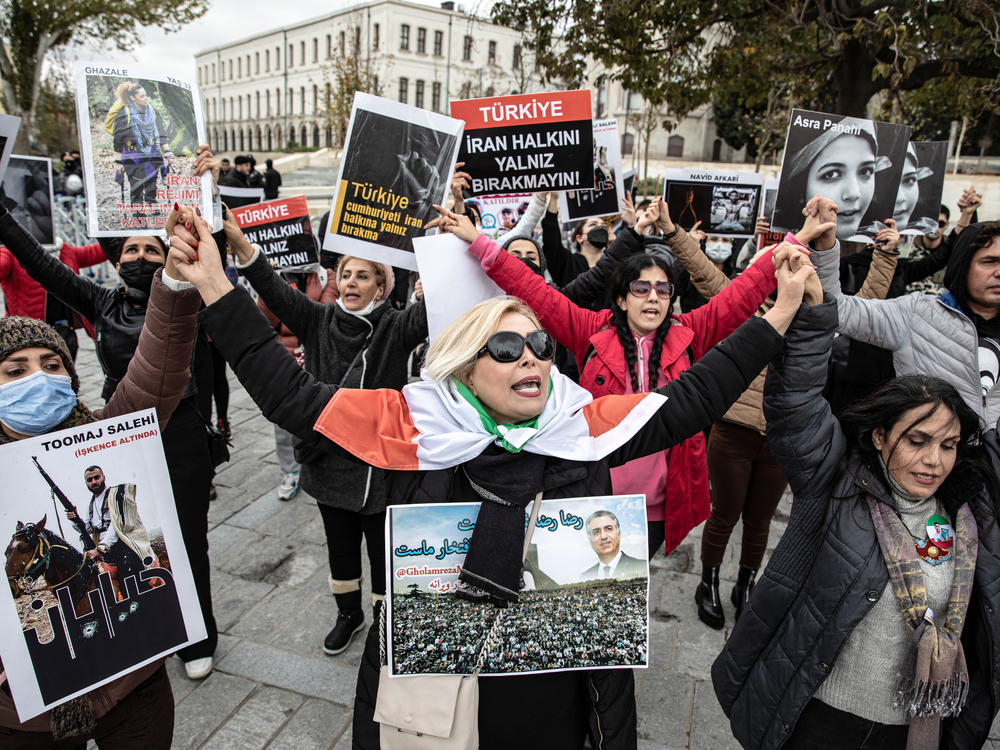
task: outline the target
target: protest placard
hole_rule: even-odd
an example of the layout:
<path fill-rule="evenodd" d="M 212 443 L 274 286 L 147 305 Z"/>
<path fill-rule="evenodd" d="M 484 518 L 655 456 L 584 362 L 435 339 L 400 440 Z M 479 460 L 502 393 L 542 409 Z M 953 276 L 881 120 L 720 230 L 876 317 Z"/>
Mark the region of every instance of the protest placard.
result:
<path fill-rule="evenodd" d="M 449 189 L 463 123 L 442 115 L 359 92 L 355 96 L 327 232 L 322 240 L 322 250 L 356 256 L 412 270 L 416 269 L 412 239 L 424 235 L 424 224 L 437 215 L 432 205 L 443 204 Z"/>
<path fill-rule="evenodd" d="M 765 180 L 763 187 L 763 193 L 762 208 L 760 216 L 767 219 L 770 224 L 774 210 L 780 176 L 779 174 L 779 178 Z M 759 235 L 757 239 L 757 249 L 776 244 L 782 241 L 786 233 L 770 230 Z"/>
<path fill-rule="evenodd" d="M 730 237 L 749 237 L 753 235 L 759 208 L 763 177 L 755 173 L 715 172 L 688 169 L 667 169 L 663 194 L 672 220 L 687 231 L 700 221 L 700 229 L 710 235 Z"/>
<path fill-rule="evenodd" d="M 947 161 L 948 141 L 919 141 L 909 143 L 894 206 L 893 217 L 901 234 L 928 235 L 939 231 L 938 225 Z"/>
<path fill-rule="evenodd" d="M 643 495 L 577 498 L 542 501 L 525 567 L 526 587 L 512 605 L 504 610 L 496 642 L 487 655 L 482 674 L 506 674 L 620 667 L 646 667 L 648 654 L 648 575 L 645 504 Z M 478 515 L 478 502 L 390 506 L 386 518 L 389 674 L 469 674 L 474 670 L 481 646 L 498 610 L 492 604 L 472 603 L 455 595 Z"/>
<path fill-rule="evenodd" d="M 531 192 L 505 195 L 486 195 L 468 199 L 466 204 L 471 204 L 479 211 L 481 219 L 481 232 L 491 238 L 496 240 L 514 228 L 527 209 L 532 197 Z"/>
<path fill-rule="evenodd" d="M 435 236 L 414 238 L 414 245 L 417 264 L 423 288 L 430 342 L 434 341 L 437 335 L 462 314 L 480 302 L 503 294 L 502 290 L 488 277 L 477 259 L 468 252 L 468 243 L 450 233 L 443 233 Z M 456 279 L 461 279 L 461 283 L 456 284 Z"/>
<path fill-rule="evenodd" d="M 249 242 L 259 246 L 274 268 L 280 270 L 299 270 L 318 264 L 317 246 L 313 237 L 306 196 L 297 196 L 231 209 L 232 214 Z"/>
<path fill-rule="evenodd" d="M 8 161 L 12 153 L 13 147 L 20 124 L 21 118 L 3 114 L 0 114 L 0 182 L 2 182 L 4 173 L 7 167 Z"/>
<path fill-rule="evenodd" d="M 636 169 L 630 169 L 626 171 L 625 170 L 623 180 L 625 194 L 629 196 L 634 202 L 635 198 L 635 189 Z"/>
<path fill-rule="evenodd" d="M 26 230 L 40 243 L 47 246 L 54 246 L 55 242 L 53 211 L 53 191 L 52 162 L 48 158 L 18 155 L 11 155 L 0 188 L 0 201 Z"/>
<path fill-rule="evenodd" d="M 0 457 L 5 483 L 5 501 L 0 506 L 0 533 L 5 541 L 8 586 L 0 587 L 0 653 L 18 714 L 23 721 L 207 636 L 179 525 L 155 411 L 151 409 L 0 445 Z"/>
<path fill-rule="evenodd" d="M 519 192 L 580 189 L 594 189 L 591 93 L 588 89 L 451 101 L 451 115 L 466 122 L 458 159 L 466 164 L 462 169 L 470 175 L 470 196 Z"/>
<path fill-rule="evenodd" d="M 620 214 L 623 197 L 626 193 L 624 184 L 617 119 L 593 121 L 594 148 L 593 165 L 595 184 L 594 190 L 566 191 L 559 194 L 559 207 L 560 219 L 565 222 L 578 221 L 592 217 L 600 217 Z"/>
<path fill-rule="evenodd" d="M 772 225 L 774 231 L 797 231 L 803 224 L 802 209 L 810 198 L 820 194 L 838 204 L 837 239 L 869 242 L 887 219 L 892 217 L 910 131 L 908 126 L 883 123 L 866 119 L 793 109 L 790 116 Z"/>
<path fill-rule="evenodd" d="M 118 61 L 76 63 L 76 92 L 77 114 L 86 191 L 89 233 L 93 236 L 127 236 L 161 230 L 175 202 L 199 206 L 207 222 L 212 223 L 212 179 L 208 171 L 199 178 L 194 173 L 195 154 L 199 144 L 207 142 L 200 97 L 193 83 L 167 74 Z"/>
<path fill-rule="evenodd" d="M 264 199 L 264 192 L 263 188 L 248 188 L 224 186 L 220 185 L 219 190 L 221 202 L 231 209 L 239 208 L 245 206 L 261 203 Z"/>

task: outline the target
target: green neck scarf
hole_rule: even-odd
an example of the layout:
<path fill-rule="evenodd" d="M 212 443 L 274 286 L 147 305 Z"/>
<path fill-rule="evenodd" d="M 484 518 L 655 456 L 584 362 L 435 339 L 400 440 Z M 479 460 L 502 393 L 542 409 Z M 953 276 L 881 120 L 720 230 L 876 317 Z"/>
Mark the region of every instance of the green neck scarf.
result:
<path fill-rule="evenodd" d="M 457 378 L 452 378 L 458 392 L 479 414 L 483 427 L 496 438 L 496 443 L 509 452 L 520 453 L 527 440 L 518 445 L 508 442 L 506 435 L 509 431 L 523 428 L 536 431 L 538 427 L 538 415 L 531 419 L 516 424 L 508 423 L 498 424 L 488 412 L 480 401 L 471 391 L 468 387 Z M 551 383 L 550 381 L 548 393 L 551 394 Z"/>

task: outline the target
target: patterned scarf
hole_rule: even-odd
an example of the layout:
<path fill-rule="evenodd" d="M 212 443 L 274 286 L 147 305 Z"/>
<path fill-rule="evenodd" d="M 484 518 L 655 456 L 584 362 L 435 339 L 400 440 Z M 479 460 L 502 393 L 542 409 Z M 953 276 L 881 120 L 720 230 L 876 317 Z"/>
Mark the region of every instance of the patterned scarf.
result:
<path fill-rule="evenodd" d="M 866 499 L 897 602 L 915 645 L 910 671 L 900 675 L 894 704 L 907 710 L 910 721 L 907 750 L 933 750 L 939 746 L 940 718 L 958 715 L 964 705 L 968 694 L 969 680 L 961 636 L 973 586 L 978 548 L 978 526 L 967 502 L 956 513 L 955 525 L 956 539 L 953 549 L 953 581 L 946 612 L 935 614 L 929 607 L 921 563 L 911 535 L 894 509 L 869 494 Z"/>
<path fill-rule="evenodd" d="M 159 135 L 155 120 L 155 115 L 152 105 L 147 104 L 146 109 L 140 112 L 133 102 L 129 102 L 129 113 L 134 139 L 134 144 L 136 151 L 149 156 L 159 141 Z"/>

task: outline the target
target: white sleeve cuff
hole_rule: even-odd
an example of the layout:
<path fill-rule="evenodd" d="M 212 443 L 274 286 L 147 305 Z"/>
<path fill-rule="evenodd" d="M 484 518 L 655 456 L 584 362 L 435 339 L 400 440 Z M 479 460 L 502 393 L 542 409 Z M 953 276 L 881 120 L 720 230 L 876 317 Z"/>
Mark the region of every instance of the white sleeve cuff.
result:
<path fill-rule="evenodd" d="M 161 276 L 163 282 L 171 291 L 178 292 L 194 289 L 195 287 L 193 283 L 182 280 L 174 279 L 168 275 L 165 268 Z"/>
<path fill-rule="evenodd" d="M 258 256 L 261 252 L 260 246 L 255 244 L 250 245 L 254 248 L 254 253 L 246 263 L 240 263 L 239 259 L 234 257 L 234 265 L 237 269 L 241 270 L 253 264 L 257 260 Z"/>

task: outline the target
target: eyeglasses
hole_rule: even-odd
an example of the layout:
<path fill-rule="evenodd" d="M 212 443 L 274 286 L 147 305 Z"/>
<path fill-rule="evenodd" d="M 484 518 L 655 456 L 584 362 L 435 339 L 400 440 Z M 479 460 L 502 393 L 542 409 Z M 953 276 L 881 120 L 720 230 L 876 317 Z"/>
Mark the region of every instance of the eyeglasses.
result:
<path fill-rule="evenodd" d="M 655 288 L 658 297 L 669 299 L 673 296 L 674 286 L 671 282 L 665 281 L 649 282 L 651 281 L 637 279 L 629 283 L 629 292 L 638 297 L 647 297 L 650 291 Z"/>
<path fill-rule="evenodd" d="M 487 353 L 496 361 L 502 363 L 514 362 L 520 359 L 526 344 L 537 359 L 545 361 L 552 359 L 554 352 L 554 341 L 548 333 L 542 330 L 535 330 L 525 337 L 515 332 L 509 331 L 499 331 L 491 335 L 484 346 L 477 353 L 477 359 Z"/>
<path fill-rule="evenodd" d="M 938 222 L 938 226 L 941 230 L 947 226 L 948 222 L 947 220 L 939 220 Z"/>

